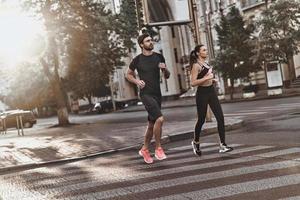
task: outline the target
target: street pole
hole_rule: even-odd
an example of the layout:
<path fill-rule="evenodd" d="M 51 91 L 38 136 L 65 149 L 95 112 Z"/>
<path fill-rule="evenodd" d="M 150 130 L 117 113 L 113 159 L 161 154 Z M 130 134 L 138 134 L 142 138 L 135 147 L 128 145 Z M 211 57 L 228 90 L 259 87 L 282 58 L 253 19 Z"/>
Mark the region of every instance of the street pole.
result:
<path fill-rule="evenodd" d="M 140 9 L 139 4 L 140 0 L 135 0 L 136 12 L 137 19 L 137 23 L 138 33 L 141 29 L 140 18 L 141 18 L 140 13 Z"/>
<path fill-rule="evenodd" d="M 199 26 L 198 21 L 198 12 L 197 5 L 195 1 L 196 0 L 191 0 L 191 8 L 192 16 L 193 28 L 192 28 L 195 44 L 200 44 L 201 41 L 200 40 Z"/>

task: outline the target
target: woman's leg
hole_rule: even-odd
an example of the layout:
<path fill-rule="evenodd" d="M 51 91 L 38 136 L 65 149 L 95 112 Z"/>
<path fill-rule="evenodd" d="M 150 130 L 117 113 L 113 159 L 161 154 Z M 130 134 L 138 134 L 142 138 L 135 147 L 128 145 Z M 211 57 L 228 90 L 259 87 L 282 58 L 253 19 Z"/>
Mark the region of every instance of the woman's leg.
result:
<path fill-rule="evenodd" d="M 223 144 L 225 144 L 225 131 L 224 116 L 220 103 L 217 96 L 215 92 L 211 92 L 209 96 L 210 96 L 209 100 L 209 104 L 211 109 L 214 114 L 215 117 L 217 121 L 218 126 L 218 130 L 220 139 L 220 142 Z"/>
<path fill-rule="evenodd" d="M 194 138 L 194 140 L 197 144 L 199 141 L 200 136 L 202 128 L 202 127 L 205 121 L 206 114 L 208 102 L 208 99 L 205 93 L 206 92 L 201 91 L 197 91 L 196 97 L 197 113 L 198 118 L 195 125 Z"/>

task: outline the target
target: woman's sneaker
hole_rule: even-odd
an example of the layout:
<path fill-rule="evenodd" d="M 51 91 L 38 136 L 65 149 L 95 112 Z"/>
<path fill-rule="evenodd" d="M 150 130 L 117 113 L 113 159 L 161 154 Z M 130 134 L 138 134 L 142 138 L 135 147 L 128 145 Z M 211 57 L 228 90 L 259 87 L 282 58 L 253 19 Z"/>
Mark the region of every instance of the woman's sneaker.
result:
<path fill-rule="evenodd" d="M 224 143 L 221 143 L 220 146 L 219 153 L 224 153 L 229 152 L 233 150 L 233 148 L 228 146 Z"/>
<path fill-rule="evenodd" d="M 191 145 L 192 144 L 194 154 L 198 156 L 201 156 L 202 153 L 200 149 L 200 142 L 198 142 L 192 141 Z"/>

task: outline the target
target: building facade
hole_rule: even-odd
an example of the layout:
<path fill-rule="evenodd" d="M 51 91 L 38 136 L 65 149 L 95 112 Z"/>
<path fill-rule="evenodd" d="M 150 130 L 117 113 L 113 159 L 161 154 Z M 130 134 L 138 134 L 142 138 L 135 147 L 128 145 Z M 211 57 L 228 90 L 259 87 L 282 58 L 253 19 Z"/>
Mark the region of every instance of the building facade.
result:
<path fill-rule="evenodd" d="M 155 47 L 154 51 L 162 54 L 165 58 L 167 66 L 171 73 L 170 79 L 165 80 L 161 73 L 161 78 L 160 82 L 162 95 L 165 98 L 175 98 L 187 91 L 190 87 L 190 82 L 189 71 L 186 67 L 188 64 L 188 56 L 190 52 L 194 45 L 194 42 L 190 27 L 186 25 L 173 25 L 171 26 L 161 26 L 158 32 L 158 36 L 155 36 Z M 126 102 L 138 99 L 138 88 L 134 85 L 126 80 L 125 75 L 129 64 L 133 57 L 134 57 L 142 52 L 136 43 L 136 51 L 128 55 L 128 57 L 124 58 L 125 66 L 118 66 L 113 75 L 111 81 L 111 87 L 114 101 L 122 102 Z M 112 7 L 110 9 L 118 11 L 118 5 L 120 5 L 120 1 L 116 0 L 107 0 L 107 5 Z M 132 38 L 134 42 L 137 38 Z"/>
<path fill-rule="evenodd" d="M 217 41 L 217 33 L 214 26 L 220 22 L 221 12 L 225 15 L 227 14 L 232 6 L 234 6 L 239 9 L 246 22 L 246 23 L 259 17 L 261 13 L 266 7 L 266 0 L 197 0 L 197 6 L 201 9 L 198 9 L 199 20 L 200 34 L 201 41 L 207 46 L 210 53 L 210 57 L 213 57 L 218 50 L 219 49 Z M 268 67 L 262 66 L 262 70 L 255 73 L 250 73 L 250 80 L 253 85 L 258 85 L 260 89 L 268 89 L 272 88 L 272 84 L 270 82 L 275 79 L 278 82 L 282 81 L 283 86 L 288 85 L 290 81 L 288 70 L 288 66 L 285 64 L 276 63 L 277 67 L 276 65 L 274 69 L 274 62 L 272 69 L 268 70 Z M 294 56 L 295 69 L 296 77 L 300 77 L 300 55 Z M 234 87 L 239 88 L 243 88 L 243 86 L 249 84 L 249 82 L 244 82 L 241 80 L 236 80 Z M 226 86 L 230 85 L 229 81 L 225 83 L 224 88 L 228 88 Z M 268 4 L 274 3 L 274 0 L 269 0 Z"/>

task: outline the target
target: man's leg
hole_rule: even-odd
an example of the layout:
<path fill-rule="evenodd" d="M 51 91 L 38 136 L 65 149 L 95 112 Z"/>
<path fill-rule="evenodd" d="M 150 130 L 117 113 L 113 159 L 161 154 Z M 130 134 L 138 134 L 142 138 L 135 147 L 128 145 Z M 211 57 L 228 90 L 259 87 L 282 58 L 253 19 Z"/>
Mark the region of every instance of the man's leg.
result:
<path fill-rule="evenodd" d="M 154 162 L 153 161 L 153 160 L 150 153 L 149 148 L 150 143 L 152 138 L 153 138 L 153 129 L 154 123 L 150 121 L 149 120 L 148 124 L 145 134 L 144 140 L 144 144 L 142 148 L 140 149 L 139 154 L 140 155 L 143 157 L 145 162 L 149 164 Z"/>
<path fill-rule="evenodd" d="M 154 123 L 150 121 L 148 121 L 148 125 L 146 131 L 145 130 L 144 144 L 142 148 L 145 149 L 149 149 L 149 146 L 151 141 L 153 137 L 153 131 Z"/>
<path fill-rule="evenodd" d="M 164 152 L 163 148 L 161 146 L 161 139 L 162 131 L 162 127 L 164 120 L 163 116 L 160 116 L 155 122 L 153 130 L 153 132 L 155 139 L 156 145 L 155 152 L 155 156 L 158 160 L 162 160 L 167 158 L 167 157 Z"/>
<path fill-rule="evenodd" d="M 157 119 L 154 124 L 153 130 L 154 138 L 155 136 L 156 149 L 160 147 L 161 147 L 161 139 L 162 131 L 162 127 L 164 120 L 163 116 L 162 116 L 158 118 Z"/>

